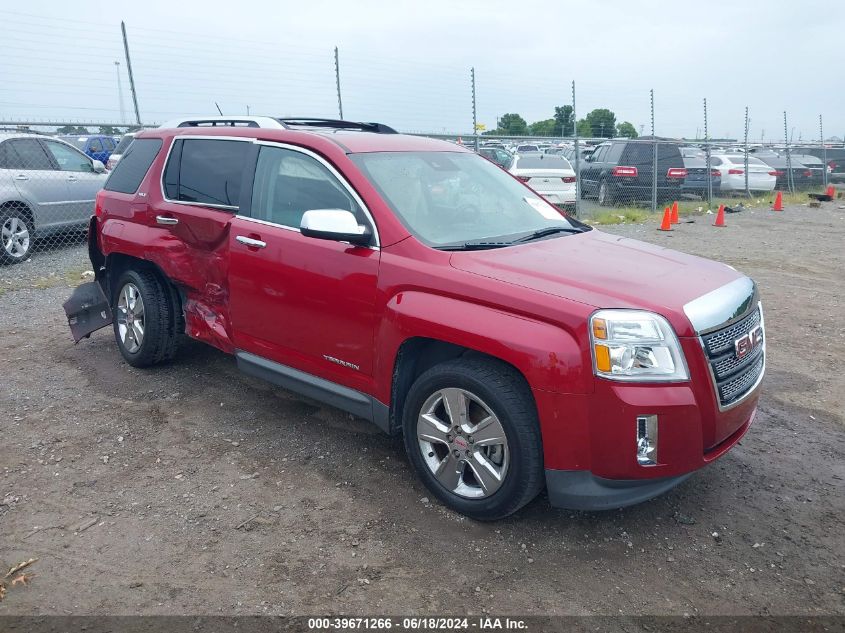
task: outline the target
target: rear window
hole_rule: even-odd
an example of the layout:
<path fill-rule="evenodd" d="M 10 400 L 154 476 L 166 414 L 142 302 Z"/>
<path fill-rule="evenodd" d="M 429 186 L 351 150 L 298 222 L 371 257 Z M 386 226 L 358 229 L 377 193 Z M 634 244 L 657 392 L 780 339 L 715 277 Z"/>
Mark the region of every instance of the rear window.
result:
<path fill-rule="evenodd" d="M 517 169 L 570 169 L 571 165 L 564 157 L 553 155 L 541 155 L 537 156 L 523 157 L 518 159 L 516 166 Z"/>
<path fill-rule="evenodd" d="M 78 148 L 84 150 L 89 137 L 59 137 L 64 141 L 69 143 Z"/>
<path fill-rule="evenodd" d="M 539 147 L 536 145 L 522 145 L 518 146 L 517 151 L 522 152 L 535 152 L 539 151 Z"/>
<path fill-rule="evenodd" d="M 654 144 L 650 142 L 633 142 L 627 144 L 620 162 L 626 165 L 645 166 L 653 164 L 654 154 Z M 683 167 L 683 163 L 680 152 L 677 146 L 669 143 L 657 143 L 658 164 L 672 166 Z"/>
<path fill-rule="evenodd" d="M 165 192 L 168 199 L 209 205 L 222 206 L 235 209 L 239 208 L 242 177 L 246 156 L 251 144 L 243 141 L 200 139 L 176 140 L 165 171 Z"/>
<path fill-rule="evenodd" d="M 104 186 L 106 190 L 130 194 L 136 192 L 162 146 L 162 139 L 140 139 L 132 144 L 115 167 Z"/>

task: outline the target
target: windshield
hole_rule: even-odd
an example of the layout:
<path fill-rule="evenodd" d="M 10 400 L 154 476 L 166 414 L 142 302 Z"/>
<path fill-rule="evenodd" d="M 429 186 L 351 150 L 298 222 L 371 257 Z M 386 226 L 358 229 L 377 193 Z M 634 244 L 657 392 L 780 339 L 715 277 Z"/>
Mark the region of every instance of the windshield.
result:
<path fill-rule="evenodd" d="M 350 155 L 352 159 L 374 185 L 409 231 L 426 244 L 437 247 L 481 240 L 492 242 L 511 241 L 515 237 L 550 228 L 574 229 L 573 225 L 555 208 L 497 166 L 475 154 L 452 152 L 375 152 Z"/>

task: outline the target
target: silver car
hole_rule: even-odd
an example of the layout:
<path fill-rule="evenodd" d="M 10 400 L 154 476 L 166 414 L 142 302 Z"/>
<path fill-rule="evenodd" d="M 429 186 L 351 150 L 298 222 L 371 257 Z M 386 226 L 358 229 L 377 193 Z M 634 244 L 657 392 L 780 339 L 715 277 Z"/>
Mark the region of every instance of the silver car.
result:
<path fill-rule="evenodd" d="M 28 259 L 32 252 L 34 238 L 85 226 L 92 213 L 96 193 L 101 189 L 107 177 L 103 163 L 91 159 L 68 143 L 42 135 L 0 131 L 0 247 L 0 263 L 19 263 Z"/>

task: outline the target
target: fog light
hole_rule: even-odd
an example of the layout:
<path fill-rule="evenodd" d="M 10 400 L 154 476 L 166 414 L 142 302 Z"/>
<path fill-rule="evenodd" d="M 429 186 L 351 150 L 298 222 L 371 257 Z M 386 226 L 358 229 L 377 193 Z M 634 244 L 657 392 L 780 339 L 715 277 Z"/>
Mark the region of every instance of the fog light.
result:
<path fill-rule="evenodd" d="M 658 464 L 658 419 L 656 415 L 637 416 L 637 461 L 640 466 L 649 466 Z"/>

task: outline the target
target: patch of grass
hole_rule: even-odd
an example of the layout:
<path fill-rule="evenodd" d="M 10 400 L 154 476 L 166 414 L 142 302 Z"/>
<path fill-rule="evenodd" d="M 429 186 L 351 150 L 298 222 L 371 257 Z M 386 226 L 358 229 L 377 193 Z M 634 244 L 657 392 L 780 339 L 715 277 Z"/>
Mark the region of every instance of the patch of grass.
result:
<path fill-rule="evenodd" d="M 652 213 L 646 209 L 634 207 L 619 207 L 596 213 L 585 219 L 587 223 L 595 225 L 607 225 L 631 223 L 643 223 L 651 218 Z"/>
<path fill-rule="evenodd" d="M 748 198 L 743 195 L 725 196 L 715 197 L 710 204 L 705 200 L 678 200 L 679 216 L 693 216 L 705 214 L 710 209 L 714 214 L 722 203 L 727 207 L 736 207 L 741 204 L 746 208 L 766 209 L 772 207 L 777 192 L 768 192 L 760 194 L 756 194 Z M 667 206 L 672 207 L 670 202 L 661 206 L 656 213 L 652 213 L 649 208 L 624 206 L 607 208 L 593 213 L 583 220 L 589 224 L 598 225 L 609 225 L 629 223 L 643 223 L 650 220 L 658 221 L 662 219 L 663 209 Z M 806 194 L 811 191 L 821 193 L 822 188 L 792 193 L 783 192 L 783 205 L 801 205 L 806 204 L 811 200 Z"/>

